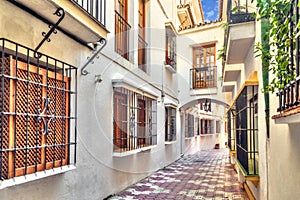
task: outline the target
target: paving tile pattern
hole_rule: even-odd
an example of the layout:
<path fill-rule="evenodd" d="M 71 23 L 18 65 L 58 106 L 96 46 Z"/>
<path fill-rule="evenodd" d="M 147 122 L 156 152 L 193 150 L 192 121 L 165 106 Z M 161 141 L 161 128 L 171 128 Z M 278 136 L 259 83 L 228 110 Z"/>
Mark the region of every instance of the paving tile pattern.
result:
<path fill-rule="evenodd" d="M 163 199 L 167 200 L 169 199 L 192 200 L 196 199 L 205 200 L 247 200 L 248 198 L 244 190 L 238 182 L 236 173 L 229 162 L 228 149 L 213 149 L 209 150 L 203 150 L 196 153 L 185 156 L 168 166 L 158 171 L 149 177 L 134 185 L 128 188 L 124 191 L 109 199 L 112 200 L 156 200 Z"/>

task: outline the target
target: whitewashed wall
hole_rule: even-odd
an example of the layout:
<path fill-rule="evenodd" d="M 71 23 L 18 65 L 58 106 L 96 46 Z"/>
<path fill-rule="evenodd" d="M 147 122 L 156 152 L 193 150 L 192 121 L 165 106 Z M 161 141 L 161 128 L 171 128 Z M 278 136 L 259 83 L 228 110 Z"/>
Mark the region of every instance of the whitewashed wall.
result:
<path fill-rule="evenodd" d="M 137 53 L 133 50 L 137 44 L 133 43 L 132 56 L 133 64 L 120 58 L 114 51 L 114 1 L 107 1 L 107 28 L 110 32 L 107 45 L 97 60 L 86 68 L 89 74 L 85 76 L 80 75 L 80 68 L 92 52 L 61 33 L 53 36 L 51 43 L 45 43 L 41 49 L 42 52 L 78 67 L 78 137 L 76 169 L 69 172 L 10 187 L 0 190 L 0 199 L 11 200 L 26 199 L 76 199 L 81 200 L 102 199 L 123 189 L 179 158 L 181 154 L 180 116 L 178 111 L 177 118 L 177 141 L 172 144 L 166 145 L 164 141 L 164 122 L 165 116 L 164 104 L 159 101 L 157 109 L 158 114 L 157 121 L 158 141 L 156 147 L 150 150 L 123 157 L 117 157 L 113 156 L 112 138 L 113 134 L 113 103 L 112 78 L 122 78 L 130 80 L 138 86 L 158 94 L 160 100 L 161 87 L 163 82 L 167 91 L 167 98 L 176 102 L 173 97 L 177 97 L 177 80 L 176 75 L 172 75 L 163 68 L 165 42 L 164 21 L 165 17 L 156 1 L 147 1 L 147 10 L 156 11 L 149 14 L 150 19 L 147 23 L 147 27 L 152 27 L 148 31 L 147 41 L 150 46 L 154 44 L 156 50 L 151 52 L 149 59 L 149 75 L 137 69 Z M 40 41 L 42 31 L 48 30 L 48 25 L 42 22 L 9 3 L 5 1 L 0 1 L 0 37 L 4 37 L 34 49 Z M 101 75 L 103 81 L 95 84 L 95 75 Z M 136 18 L 130 18 L 133 28 L 137 27 Z M 130 8 L 137 9 L 137 4 L 130 4 Z"/>

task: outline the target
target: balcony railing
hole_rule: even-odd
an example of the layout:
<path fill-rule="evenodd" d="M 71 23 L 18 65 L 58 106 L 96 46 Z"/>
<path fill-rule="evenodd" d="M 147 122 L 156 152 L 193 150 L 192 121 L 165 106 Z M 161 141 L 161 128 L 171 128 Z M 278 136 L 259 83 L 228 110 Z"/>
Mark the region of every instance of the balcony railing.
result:
<path fill-rule="evenodd" d="M 300 75 L 299 75 L 298 76 L 295 80 L 286 85 L 284 89 L 280 90 L 277 94 L 277 95 L 279 98 L 279 106 L 277 110 L 278 112 L 285 111 L 292 109 L 296 106 L 300 105 Z M 298 74 L 299 74 L 299 66 L 298 67 Z"/>
<path fill-rule="evenodd" d="M 147 64 L 146 66 L 147 60 L 147 48 L 148 44 L 147 43 L 142 36 L 139 35 L 138 38 L 138 67 L 145 72 L 147 72 Z"/>
<path fill-rule="evenodd" d="M 290 32 L 289 35 L 292 39 L 290 41 L 289 58 L 289 65 L 288 70 L 287 68 L 289 74 L 294 76 L 296 78 L 292 81 L 287 83 L 285 83 L 282 81 L 285 85 L 285 87 L 277 93 L 277 95 L 279 99 L 279 106 L 277 110 L 279 112 L 292 110 L 295 107 L 300 105 L 300 75 L 299 71 L 300 67 L 299 68 L 300 62 L 299 58 L 300 48 L 300 37 L 294 38 L 293 34 L 294 35 L 295 35 L 293 31 L 295 30 L 295 27 L 293 27 L 299 23 L 299 14 L 295 14 L 300 12 L 300 10 L 297 4 L 298 1 L 293 0 L 293 6 L 291 6 L 291 8 L 290 12 L 283 21 L 288 21 L 290 29 L 289 28 Z"/>
<path fill-rule="evenodd" d="M 192 89 L 209 88 L 216 87 L 217 85 L 216 77 L 217 75 L 217 70 L 216 72 L 217 67 L 215 66 L 206 66 L 208 67 L 204 67 L 194 68 L 190 69 L 191 87 Z"/>
<path fill-rule="evenodd" d="M 176 60 L 175 62 L 176 57 L 175 59 L 175 55 L 175 54 L 171 56 L 173 57 L 169 56 L 166 56 L 166 59 L 165 64 L 171 66 L 176 72 Z"/>
<path fill-rule="evenodd" d="M 129 31 L 131 27 L 127 21 L 116 11 L 115 12 L 115 51 L 123 57 L 128 60 L 129 58 Z"/>
<path fill-rule="evenodd" d="M 90 15 L 104 26 L 105 26 L 106 22 L 106 0 L 71 0 L 73 1 L 86 11 Z"/>
<path fill-rule="evenodd" d="M 247 22 L 256 20 L 254 19 L 256 18 L 252 15 L 255 11 L 255 5 L 251 3 L 251 0 L 229 0 L 228 2 L 227 15 L 228 23 L 233 24 Z"/>

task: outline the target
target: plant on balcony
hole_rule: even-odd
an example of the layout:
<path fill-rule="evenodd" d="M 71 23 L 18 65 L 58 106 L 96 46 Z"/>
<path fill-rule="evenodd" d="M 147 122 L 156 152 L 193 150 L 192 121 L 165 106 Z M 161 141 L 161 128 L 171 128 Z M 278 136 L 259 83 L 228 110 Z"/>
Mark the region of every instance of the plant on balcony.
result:
<path fill-rule="evenodd" d="M 218 60 L 222 59 L 220 60 L 224 61 L 226 60 L 225 57 L 226 59 L 225 48 L 225 44 L 222 48 L 217 51 L 218 52 L 217 57 Z"/>
<path fill-rule="evenodd" d="M 173 67 L 174 67 L 176 63 L 173 59 L 168 56 L 166 56 L 165 64 L 168 65 L 172 66 Z"/>
<path fill-rule="evenodd" d="M 268 85 L 263 88 L 263 92 L 273 92 L 284 88 L 286 84 L 295 79 L 294 73 L 291 73 L 290 64 L 290 57 L 291 49 L 294 50 L 295 46 L 295 38 L 298 37 L 300 25 L 299 22 L 292 33 L 288 22 L 295 19 L 290 17 L 291 6 L 293 5 L 293 1 L 287 0 L 257 0 L 257 4 L 258 12 L 256 15 L 257 20 L 268 20 L 266 29 L 266 33 L 261 44 L 260 42 L 255 45 L 255 51 L 256 57 L 260 56 L 262 60 L 263 70 L 267 70 L 272 72 L 275 76 Z"/>

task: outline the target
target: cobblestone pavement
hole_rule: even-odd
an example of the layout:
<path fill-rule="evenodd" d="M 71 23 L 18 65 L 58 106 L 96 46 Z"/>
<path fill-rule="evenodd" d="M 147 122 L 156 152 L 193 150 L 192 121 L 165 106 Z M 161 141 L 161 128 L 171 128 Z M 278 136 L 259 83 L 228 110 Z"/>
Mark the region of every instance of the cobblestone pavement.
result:
<path fill-rule="evenodd" d="M 112 200 L 130 200 L 128 199 L 141 200 L 177 199 L 188 200 L 198 199 L 207 200 L 247 200 L 247 195 L 238 182 L 236 173 L 229 162 L 228 155 L 228 149 L 212 149 L 210 150 L 202 150 L 193 154 L 186 155 L 177 161 L 166 167 L 158 171 L 149 177 L 134 185 L 128 188 L 124 191 L 109 199 Z"/>

